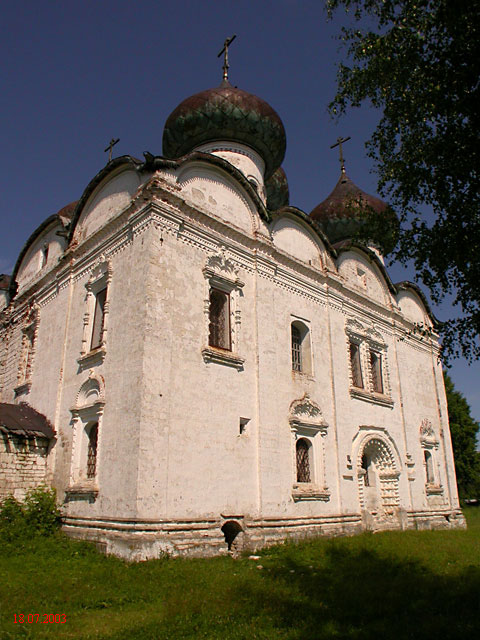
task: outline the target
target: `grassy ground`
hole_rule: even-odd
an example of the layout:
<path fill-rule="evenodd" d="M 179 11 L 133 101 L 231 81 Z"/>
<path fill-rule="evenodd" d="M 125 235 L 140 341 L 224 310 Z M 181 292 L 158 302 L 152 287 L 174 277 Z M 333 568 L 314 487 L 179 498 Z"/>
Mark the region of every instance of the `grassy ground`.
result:
<path fill-rule="evenodd" d="M 154 640 L 206 638 L 214 640 L 266 639 L 311 640 L 333 638 L 385 640 L 414 638 L 444 640 L 451 638 L 480 637 L 480 509 L 471 508 L 466 514 L 469 524 L 468 531 L 387 532 L 346 538 L 320 539 L 305 543 L 281 545 L 260 553 L 261 560 L 222 558 L 204 559 L 163 559 L 140 564 L 128 564 L 115 558 L 99 555 L 91 545 L 71 541 L 61 536 L 13 546 L 4 545 L 0 550 L 0 639 L 53 638 Z M 66 624 L 13 624 L 13 613 L 66 614 Z"/>

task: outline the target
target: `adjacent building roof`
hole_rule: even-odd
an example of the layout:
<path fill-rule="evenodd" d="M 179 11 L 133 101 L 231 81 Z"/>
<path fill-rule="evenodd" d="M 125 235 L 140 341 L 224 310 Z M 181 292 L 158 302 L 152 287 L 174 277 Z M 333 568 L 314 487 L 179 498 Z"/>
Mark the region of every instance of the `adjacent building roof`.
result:
<path fill-rule="evenodd" d="M 55 436 L 55 431 L 53 427 L 46 417 L 25 403 L 16 404 L 4 403 L 0 403 L 0 431 L 17 435 L 44 437 L 50 439 Z"/>

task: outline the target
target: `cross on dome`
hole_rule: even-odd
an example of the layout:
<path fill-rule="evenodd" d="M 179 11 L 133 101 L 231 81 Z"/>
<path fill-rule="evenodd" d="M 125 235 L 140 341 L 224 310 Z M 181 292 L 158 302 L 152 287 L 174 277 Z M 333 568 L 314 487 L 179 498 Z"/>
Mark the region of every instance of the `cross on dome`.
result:
<path fill-rule="evenodd" d="M 235 38 L 236 38 L 236 34 L 225 40 L 224 45 L 222 49 L 217 56 L 219 59 L 224 53 L 223 76 L 223 81 L 228 83 L 228 71 L 229 67 L 228 56 L 228 48 Z"/>

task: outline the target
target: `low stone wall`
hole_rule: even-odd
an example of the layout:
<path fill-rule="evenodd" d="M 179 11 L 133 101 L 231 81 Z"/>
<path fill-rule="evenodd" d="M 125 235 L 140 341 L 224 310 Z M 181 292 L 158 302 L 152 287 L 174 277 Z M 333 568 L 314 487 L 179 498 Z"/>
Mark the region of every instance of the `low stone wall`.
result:
<path fill-rule="evenodd" d="M 21 436 L 7 433 L 0 433 L 0 500 L 12 493 L 16 499 L 23 499 L 27 491 L 45 482 L 46 476 L 47 455 L 49 442 L 47 438 Z"/>

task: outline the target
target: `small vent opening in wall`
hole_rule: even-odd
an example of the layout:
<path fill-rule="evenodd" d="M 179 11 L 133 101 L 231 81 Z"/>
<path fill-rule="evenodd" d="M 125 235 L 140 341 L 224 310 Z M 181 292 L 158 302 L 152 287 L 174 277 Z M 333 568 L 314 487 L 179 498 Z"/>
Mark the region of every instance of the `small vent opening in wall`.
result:
<path fill-rule="evenodd" d="M 248 418 L 243 418 L 241 417 L 239 421 L 239 434 L 242 435 L 246 432 L 247 424 L 249 423 L 250 419 Z"/>
<path fill-rule="evenodd" d="M 222 532 L 224 535 L 226 544 L 227 544 L 228 551 L 240 551 L 242 544 L 241 546 L 243 531 L 239 523 L 234 521 L 227 521 L 221 528 Z"/>

